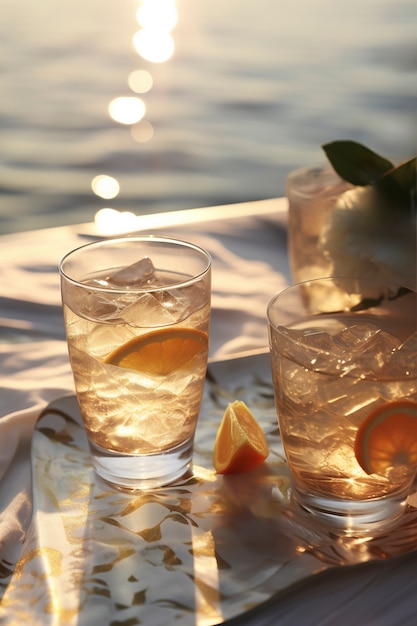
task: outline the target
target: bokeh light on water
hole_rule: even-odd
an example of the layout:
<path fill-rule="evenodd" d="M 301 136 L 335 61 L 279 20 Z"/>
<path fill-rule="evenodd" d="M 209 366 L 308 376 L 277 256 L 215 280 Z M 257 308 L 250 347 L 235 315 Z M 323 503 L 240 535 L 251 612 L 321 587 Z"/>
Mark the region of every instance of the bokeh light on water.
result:
<path fill-rule="evenodd" d="M 133 92 L 138 93 L 146 93 L 152 88 L 153 82 L 152 74 L 148 70 L 139 69 L 135 70 L 129 74 L 128 81 L 129 86 Z"/>
<path fill-rule="evenodd" d="M 110 199 L 115 198 L 118 194 L 120 190 L 120 186 L 117 180 L 113 177 L 106 175 L 99 175 L 94 177 L 91 184 L 93 192 L 98 196 L 105 199 Z"/>

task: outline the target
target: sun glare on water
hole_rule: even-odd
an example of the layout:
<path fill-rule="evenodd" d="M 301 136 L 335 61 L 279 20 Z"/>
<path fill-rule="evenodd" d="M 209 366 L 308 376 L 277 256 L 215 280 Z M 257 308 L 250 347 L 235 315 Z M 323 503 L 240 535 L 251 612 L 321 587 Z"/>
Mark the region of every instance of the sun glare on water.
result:
<path fill-rule="evenodd" d="M 146 60 L 157 63 L 161 63 L 166 61 L 173 56 L 174 48 L 174 42 L 170 33 L 177 23 L 178 15 L 174 0 L 144 0 L 142 4 L 138 9 L 136 15 L 137 22 L 141 27 L 135 34 L 133 38 L 133 43 L 139 55 Z"/>
<path fill-rule="evenodd" d="M 147 108 L 144 100 L 136 94 L 147 94 L 154 86 L 154 77 L 148 63 L 155 63 L 159 64 L 168 61 L 173 55 L 175 46 L 171 32 L 176 26 L 178 19 L 178 11 L 176 5 L 176 0 L 142 0 L 136 11 L 135 20 L 139 27 L 133 36 L 133 45 L 136 51 L 143 61 L 145 68 L 137 68 L 130 72 L 127 79 L 127 85 L 130 90 L 130 95 L 121 95 L 113 99 L 108 105 L 108 113 L 112 120 L 122 125 L 129 126 L 132 139 L 138 144 L 144 144 L 152 140 L 155 130 L 153 124 L 144 118 L 147 113 Z M 95 223 L 98 232 L 103 235 L 118 234 L 122 232 L 129 232 L 137 229 L 137 216 L 128 211 L 119 211 L 111 207 L 105 207 L 96 212 Z M 92 190 L 98 196 L 104 199 L 112 199 L 119 195 L 120 189 L 119 182 L 113 177 L 101 174 L 94 177 L 91 183 Z"/>
<path fill-rule="evenodd" d="M 177 23 L 178 17 L 178 12 L 175 4 L 175 0 L 143 0 L 142 4 L 138 9 L 136 13 L 136 17 L 138 24 L 144 28 L 157 29 L 164 30 L 169 32 L 174 28 Z"/>
<path fill-rule="evenodd" d="M 146 110 L 144 102 L 138 97 L 131 96 L 129 97 L 118 97 L 112 100 L 109 105 L 109 113 L 112 119 L 123 124 L 130 125 L 139 122 L 144 117 Z"/>

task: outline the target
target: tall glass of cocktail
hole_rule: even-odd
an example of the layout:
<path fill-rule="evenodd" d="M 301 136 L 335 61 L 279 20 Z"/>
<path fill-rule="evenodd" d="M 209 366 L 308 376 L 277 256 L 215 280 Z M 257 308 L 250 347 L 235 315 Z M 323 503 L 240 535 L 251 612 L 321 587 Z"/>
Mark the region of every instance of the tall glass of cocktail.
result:
<path fill-rule="evenodd" d="M 342 180 L 330 166 L 308 166 L 290 172 L 286 181 L 286 194 L 288 201 L 288 243 L 290 267 L 293 279 L 295 283 L 322 277 L 330 274 L 332 270 L 332 259 L 328 257 L 320 247 L 320 237 L 331 219 L 332 214 L 339 198 L 351 185 Z"/>
<path fill-rule="evenodd" d="M 281 435 L 291 474 L 291 492 L 294 500 L 302 509 L 339 527 L 366 530 L 397 517 L 405 510 L 407 497 L 415 480 L 417 463 L 417 294 L 407 289 L 362 278 L 329 278 L 309 281 L 289 287 L 278 294 L 270 301 L 267 312 L 274 391 Z"/>
<path fill-rule="evenodd" d="M 60 263 L 62 299 L 69 354 L 80 409 L 95 469 L 101 477 L 117 486 L 133 489 L 156 487 L 171 483 L 186 474 L 192 463 L 193 444 L 204 384 L 208 353 L 211 286 L 211 259 L 206 251 L 190 243 L 154 236 L 112 239 L 85 245 L 67 254 Z"/>

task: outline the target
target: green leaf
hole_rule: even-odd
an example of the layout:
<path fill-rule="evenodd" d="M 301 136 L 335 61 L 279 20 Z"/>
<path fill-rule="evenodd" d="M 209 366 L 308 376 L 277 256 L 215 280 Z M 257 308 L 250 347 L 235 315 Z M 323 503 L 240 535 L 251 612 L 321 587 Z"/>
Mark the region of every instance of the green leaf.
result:
<path fill-rule="evenodd" d="M 383 175 L 394 167 L 392 163 L 366 147 L 356 142 L 348 140 L 341 140 L 322 145 L 322 147 L 328 159 L 339 176 L 343 179 L 356 186 L 364 186 L 375 183 Z"/>
<path fill-rule="evenodd" d="M 397 166 L 386 174 L 381 180 L 388 179 L 395 180 L 399 187 L 405 190 L 415 189 L 416 185 L 417 175 L 417 161 L 416 156 L 404 162 Z"/>
<path fill-rule="evenodd" d="M 391 201 L 400 205 L 411 206 L 413 193 L 417 188 L 417 160 L 415 157 L 406 161 L 390 170 L 377 181 L 375 186 L 377 191 L 381 193 Z"/>

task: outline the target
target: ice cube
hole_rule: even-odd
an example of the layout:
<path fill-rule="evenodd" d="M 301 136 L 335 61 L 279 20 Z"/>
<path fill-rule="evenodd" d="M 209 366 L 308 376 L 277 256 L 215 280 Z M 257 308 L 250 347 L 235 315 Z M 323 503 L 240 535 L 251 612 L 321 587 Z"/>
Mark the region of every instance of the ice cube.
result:
<path fill-rule="evenodd" d="M 82 296 L 77 294 L 77 298 L 73 300 L 74 304 L 70 304 L 75 314 L 82 318 L 92 321 L 99 321 L 107 323 L 118 323 L 120 320 L 120 308 L 117 301 L 116 301 L 111 293 L 100 293 L 89 291 L 85 291 Z"/>
<path fill-rule="evenodd" d="M 301 356 L 305 348 L 300 346 L 304 335 L 304 331 L 287 328 L 283 326 L 279 326 L 276 333 L 273 333 L 272 340 L 272 344 L 277 351 L 288 358 L 296 361 L 297 359 L 294 352 L 297 348 L 300 349 Z"/>
<path fill-rule="evenodd" d="M 126 327 L 120 324 L 120 317 L 119 322 L 116 326 L 112 325 L 110 328 L 108 324 L 96 326 L 94 329 L 89 328 L 89 332 L 87 338 L 90 353 L 94 356 L 103 357 L 103 358 L 116 348 L 127 342 L 136 336 L 134 331 L 131 327 Z"/>
<path fill-rule="evenodd" d="M 187 289 L 172 289 L 155 292 L 153 294 L 160 304 L 162 306 L 174 316 L 176 323 L 183 320 L 190 316 L 193 311 L 197 311 L 203 303 L 197 298 L 201 297 L 201 290 L 198 288 L 192 288 L 188 287 Z"/>
<path fill-rule="evenodd" d="M 345 420 L 344 428 L 349 431 L 370 412 L 372 407 L 380 398 L 380 390 L 377 382 L 368 382 L 365 389 L 363 385 L 358 384 L 358 379 L 351 377 L 345 377 L 329 381 L 328 385 L 323 385 L 319 391 L 321 402 L 325 406 L 334 414 L 340 417 L 344 416 Z"/>
<path fill-rule="evenodd" d="M 380 328 L 372 323 L 363 323 L 350 326 L 345 328 L 333 337 L 335 343 L 341 347 L 350 351 L 354 349 L 364 342 L 369 340 L 380 332 Z"/>
<path fill-rule="evenodd" d="M 339 349 L 335 345 L 333 338 L 329 333 L 317 330 L 297 330 L 280 327 L 280 334 L 277 340 L 277 344 L 279 351 L 290 359 L 298 363 L 303 364 L 306 368 L 324 372 L 343 373 L 350 367 L 347 363 L 349 359 L 345 350 Z"/>
<path fill-rule="evenodd" d="M 317 393 L 316 382 L 306 368 L 294 362 L 288 362 L 285 366 L 280 384 L 283 394 L 285 394 L 289 400 L 297 406 L 297 412 L 301 406 L 310 407 L 315 398 Z"/>
<path fill-rule="evenodd" d="M 304 337 L 304 331 L 290 329 L 280 326 L 277 333 L 273 334 L 272 339 L 272 345 L 279 353 L 295 363 L 297 368 L 299 364 L 305 367 L 309 367 L 313 361 L 315 361 L 317 357 L 318 351 L 313 348 L 311 349 L 304 345 L 303 341 Z"/>
<path fill-rule="evenodd" d="M 417 363 L 416 355 L 417 357 L 417 332 L 415 332 L 407 338 L 402 344 L 398 346 L 395 355 L 400 355 L 402 359 L 409 359 L 409 365 L 414 364 L 415 367 Z"/>
<path fill-rule="evenodd" d="M 155 269 L 150 257 L 144 257 L 138 261 L 116 272 L 107 278 L 108 283 L 112 286 L 121 287 L 141 287 L 152 284 L 155 278 L 154 273 Z"/>
<path fill-rule="evenodd" d="M 372 375 L 376 374 L 380 375 L 384 368 L 391 358 L 393 354 L 400 344 L 400 341 L 392 335 L 383 331 L 380 331 L 355 350 L 353 354 L 353 360 L 355 364 L 355 371 L 362 376 L 367 375 Z"/>
<path fill-rule="evenodd" d="M 122 314 L 124 320 L 134 327 L 154 327 L 170 325 L 178 321 L 175 311 L 172 311 L 172 307 L 169 301 L 168 307 L 162 298 L 160 299 L 161 294 L 157 292 L 151 292 L 143 294 L 133 303 L 125 307 Z"/>
<path fill-rule="evenodd" d="M 402 378 L 406 377 L 415 378 L 417 375 L 417 331 L 393 350 L 384 367 L 384 374 L 387 374 L 391 378 Z"/>
<path fill-rule="evenodd" d="M 114 300 L 105 296 L 96 296 L 90 299 L 89 304 L 88 310 L 86 312 L 91 319 L 102 321 L 114 321 L 120 319 L 120 311 L 117 302 Z"/>
<path fill-rule="evenodd" d="M 310 348 L 326 352 L 327 354 L 333 347 L 333 342 L 331 336 L 327 332 L 315 330 L 307 330 L 303 332 L 303 336 L 298 340 Z"/>

